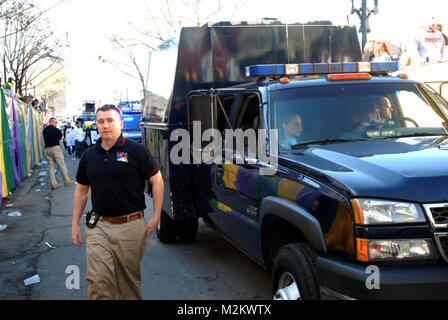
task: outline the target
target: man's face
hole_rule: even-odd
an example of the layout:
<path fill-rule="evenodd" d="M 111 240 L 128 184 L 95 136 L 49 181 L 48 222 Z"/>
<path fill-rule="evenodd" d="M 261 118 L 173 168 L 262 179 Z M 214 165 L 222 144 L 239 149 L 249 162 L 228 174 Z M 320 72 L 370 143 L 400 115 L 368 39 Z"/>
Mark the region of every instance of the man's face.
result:
<path fill-rule="evenodd" d="M 123 122 L 120 116 L 117 111 L 113 110 L 106 111 L 99 111 L 96 118 L 97 128 L 98 126 L 98 132 L 103 140 L 113 140 L 118 139 L 121 134 L 121 130 L 123 126 Z"/>
<path fill-rule="evenodd" d="M 386 98 L 382 98 L 375 103 L 375 106 L 378 111 L 381 118 L 381 120 L 391 120 L 392 118 L 392 110 L 391 105 L 388 99 Z"/>
<path fill-rule="evenodd" d="M 55 120 L 51 120 L 50 123 L 50 125 L 55 126 L 53 127 L 57 127 L 58 121 L 54 119 Z"/>
<path fill-rule="evenodd" d="M 292 117 L 287 124 L 283 124 L 283 128 L 285 131 L 285 136 L 290 137 L 296 137 L 300 136 L 303 128 L 302 125 L 302 121 L 301 116 L 297 115 L 293 117 Z"/>

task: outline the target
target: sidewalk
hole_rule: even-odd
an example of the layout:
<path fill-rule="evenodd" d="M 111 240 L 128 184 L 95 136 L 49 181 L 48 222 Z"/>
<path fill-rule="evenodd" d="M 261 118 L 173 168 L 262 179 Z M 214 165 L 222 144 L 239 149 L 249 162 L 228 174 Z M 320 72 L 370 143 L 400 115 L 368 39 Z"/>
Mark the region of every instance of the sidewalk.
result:
<path fill-rule="evenodd" d="M 65 283 L 65 266 L 75 263 L 81 267 L 85 265 L 85 260 L 80 264 L 79 257 L 85 256 L 75 251 L 77 250 L 85 252 L 85 247 L 75 248 L 71 242 L 71 219 L 73 200 L 73 194 L 76 185 L 65 187 L 59 169 L 56 175 L 57 180 L 64 187 L 52 191 L 48 171 L 48 165 L 45 160 L 34 168 L 30 176 L 14 189 L 10 200 L 4 199 L 0 210 L 0 225 L 7 225 L 6 229 L 0 232 L 0 299 L 56 299 L 85 298 L 79 295 L 87 292 L 82 290 L 66 290 Z M 63 151 L 70 179 L 75 179 L 76 172 L 79 161 L 71 158 Z M 38 273 L 41 281 L 38 286 L 24 286 L 23 280 Z M 7 213 L 19 211 L 22 216 L 16 217 L 10 217 Z M 76 296 L 67 296 L 67 293 L 74 293 Z M 50 294 L 42 296 L 42 292 L 47 292 Z M 85 285 L 85 281 L 81 281 L 81 285 Z M 49 245 L 57 249 L 50 248 Z"/>

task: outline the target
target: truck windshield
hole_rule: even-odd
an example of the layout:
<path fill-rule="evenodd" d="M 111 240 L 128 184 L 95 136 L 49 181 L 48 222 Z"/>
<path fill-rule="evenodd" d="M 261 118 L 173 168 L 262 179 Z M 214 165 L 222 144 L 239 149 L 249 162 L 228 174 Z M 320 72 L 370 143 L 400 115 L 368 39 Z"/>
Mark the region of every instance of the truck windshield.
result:
<path fill-rule="evenodd" d="M 347 84 L 280 89 L 271 93 L 270 97 L 273 108 L 273 118 L 272 125 L 274 129 L 278 129 L 279 143 L 279 150 L 289 150 L 309 144 L 346 142 L 351 140 L 382 139 L 394 137 L 434 135 L 447 135 L 447 106 L 446 102 L 415 83 L 382 83 L 370 84 Z"/>
<path fill-rule="evenodd" d="M 96 117 L 96 115 L 94 114 L 84 114 L 78 117 L 86 121 L 95 121 Z"/>

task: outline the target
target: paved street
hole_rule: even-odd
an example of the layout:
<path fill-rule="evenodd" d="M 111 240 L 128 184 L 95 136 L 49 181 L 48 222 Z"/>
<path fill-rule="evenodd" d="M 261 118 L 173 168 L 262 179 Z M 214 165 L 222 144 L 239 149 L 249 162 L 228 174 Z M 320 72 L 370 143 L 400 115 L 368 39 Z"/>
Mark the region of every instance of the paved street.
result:
<path fill-rule="evenodd" d="M 4 199 L 0 213 L 0 225 L 7 225 L 6 229 L 0 232 L 0 299 L 36 300 L 41 299 L 87 299 L 87 293 L 85 244 L 78 248 L 71 243 L 71 220 L 74 186 L 64 187 L 54 191 L 51 190 L 47 163 L 43 162 L 33 170 L 32 174 L 13 191 L 11 199 Z M 160 243 L 155 233 L 149 238 L 142 263 L 142 289 L 144 299 L 184 300 L 221 299 L 246 299 L 251 300 L 270 299 L 270 277 L 267 272 L 222 238 L 213 230 L 201 223 L 196 242 L 190 243 L 178 243 L 167 245 Z M 67 289 L 66 280 L 73 272 L 65 273 L 68 266 L 78 266 L 80 273 L 80 289 Z M 70 178 L 74 179 L 78 162 L 66 155 L 65 159 Z M 40 275 L 40 282 L 26 287 L 23 280 L 36 274 Z M 146 222 L 152 215 L 152 200 L 147 196 L 146 201 L 148 208 L 145 212 Z M 23 215 L 15 218 L 7 214 L 17 210 Z M 61 184 L 62 178 L 58 172 L 57 179 Z"/>

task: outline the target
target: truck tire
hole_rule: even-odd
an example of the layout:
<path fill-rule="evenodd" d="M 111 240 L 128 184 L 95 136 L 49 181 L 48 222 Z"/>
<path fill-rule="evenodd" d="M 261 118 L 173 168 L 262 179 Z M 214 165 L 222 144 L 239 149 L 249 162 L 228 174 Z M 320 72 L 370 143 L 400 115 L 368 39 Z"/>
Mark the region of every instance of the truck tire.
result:
<path fill-rule="evenodd" d="M 316 300 L 320 299 L 320 293 L 317 276 L 317 272 L 315 264 L 315 256 L 311 249 L 306 245 L 298 243 L 286 245 L 279 250 L 274 262 L 272 277 L 272 292 L 274 300 Z"/>
<path fill-rule="evenodd" d="M 171 243 L 175 242 L 177 236 L 176 231 L 176 225 L 175 221 L 171 219 L 171 218 L 168 214 L 163 211 L 162 210 L 161 217 L 160 222 L 159 222 L 156 233 L 157 233 L 157 236 L 162 243 Z"/>
<path fill-rule="evenodd" d="M 189 242 L 190 241 L 194 241 L 196 237 L 198 229 L 198 218 L 193 218 L 195 219 L 190 219 L 176 222 L 178 230 L 177 234 L 179 235 L 180 240 Z"/>

